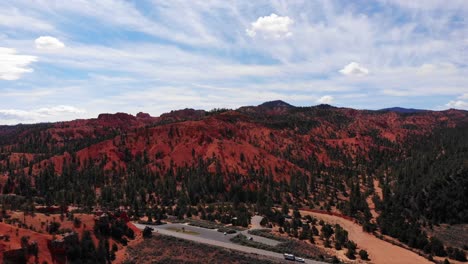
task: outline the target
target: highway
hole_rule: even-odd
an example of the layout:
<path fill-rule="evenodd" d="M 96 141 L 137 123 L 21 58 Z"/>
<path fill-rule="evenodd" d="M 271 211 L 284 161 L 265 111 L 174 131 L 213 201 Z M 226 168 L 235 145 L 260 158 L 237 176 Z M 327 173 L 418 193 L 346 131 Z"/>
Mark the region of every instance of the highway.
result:
<path fill-rule="evenodd" d="M 167 224 L 159 226 L 147 225 L 155 230 L 152 232 L 170 236 L 210 245 L 243 252 L 247 253 L 256 254 L 275 259 L 285 263 L 298 263 L 296 262 L 284 260 L 283 254 L 264 250 L 240 245 L 230 241 L 230 239 L 239 233 L 225 235 L 215 229 L 208 229 L 192 226 L 185 224 Z M 276 244 L 279 242 L 272 239 L 249 235 L 246 231 L 241 232 L 247 236 L 252 236 L 255 241 L 267 244 Z M 305 263 L 316 264 L 322 264 L 323 262 L 305 259 Z M 145 225 L 136 223 L 132 223 L 138 228 L 142 230 L 147 226 Z M 176 229 L 180 230 L 183 226 L 186 232 L 175 232 Z"/>

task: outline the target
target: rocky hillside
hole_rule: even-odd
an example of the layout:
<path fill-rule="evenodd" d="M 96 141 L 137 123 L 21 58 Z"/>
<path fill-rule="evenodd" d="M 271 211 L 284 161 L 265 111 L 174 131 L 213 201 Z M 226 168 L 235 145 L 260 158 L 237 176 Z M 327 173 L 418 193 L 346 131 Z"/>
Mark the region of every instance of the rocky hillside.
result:
<path fill-rule="evenodd" d="M 165 172 L 172 163 L 175 167 L 196 164 L 200 159 L 207 160 L 215 157 L 224 172 L 231 171 L 245 176 L 252 167 L 256 170 L 262 168 L 273 175 L 275 179 L 290 179 L 291 174 L 309 170 L 304 165 L 305 161 L 313 160 L 318 164 L 329 166 L 342 164 L 344 156 L 352 161 L 362 158 L 370 159 L 369 152 L 376 148 L 397 149 L 409 137 L 416 135 L 427 135 L 436 129 L 454 127 L 467 123 L 468 117 L 467 111 L 451 110 L 436 112 L 429 111 L 410 113 L 386 110 L 376 111 L 358 110 L 321 105 L 313 107 L 295 107 L 281 101 L 274 101 L 251 107 L 243 107 L 236 110 L 215 110 L 208 112 L 201 110 L 186 109 L 172 112 L 154 118 L 141 112 L 136 116 L 122 113 L 112 114 L 101 114 L 97 119 L 81 120 L 48 124 L 6 126 L 0 127 L 1 165 L 11 170 L 32 168 L 31 174 L 36 175 L 50 163 L 54 164 L 56 173 L 61 174 L 64 164 L 69 164 L 73 160 L 80 164 L 80 168 L 89 160 L 102 166 L 105 171 L 125 169 L 130 161 L 143 157 L 149 170 Z"/>
<path fill-rule="evenodd" d="M 155 117 L 140 112 L 137 116 L 121 113 L 100 115 L 95 119 L 31 125 L 0 126 L 0 186 L 3 194 L 16 194 L 19 199 L 13 204 L 20 205 L 26 201 L 48 204 L 73 204 L 90 208 L 96 205 L 114 207 L 122 205 L 131 206 L 135 211 L 157 205 L 186 204 L 196 205 L 202 202 L 242 202 L 256 204 L 259 209 L 285 203 L 323 210 L 335 211 L 358 219 L 367 231 L 379 230 L 415 247 L 422 248 L 428 244 L 418 226 L 442 222 L 468 223 L 468 194 L 460 188 L 466 185 L 465 173 L 468 166 L 468 148 L 466 140 L 468 133 L 468 112 L 459 110 L 426 111 L 396 108 L 374 111 L 339 108 L 328 105 L 308 107 L 296 107 L 281 101 L 274 101 L 255 106 L 242 107 L 236 110 L 216 109 L 209 111 L 187 109 L 175 111 Z"/>

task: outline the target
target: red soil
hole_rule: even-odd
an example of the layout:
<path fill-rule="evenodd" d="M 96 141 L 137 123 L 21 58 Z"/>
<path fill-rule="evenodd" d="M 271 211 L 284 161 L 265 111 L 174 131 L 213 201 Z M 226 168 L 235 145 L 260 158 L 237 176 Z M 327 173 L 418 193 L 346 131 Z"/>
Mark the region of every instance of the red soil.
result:
<path fill-rule="evenodd" d="M 21 237 L 28 236 L 30 242 L 36 241 L 38 243 L 39 251 L 39 264 L 46 260 L 48 263 L 52 263 L 52 257 L 49 251 L 47 244 L 48 240 L 52 239 L 52 236 L 47 234 L 42 234 L 25 229 L 19 228 L 15 226 L 4 223 L 0 223 L 0 235 L 10 235 L 10 241 L 8 242 L 0 239 L 0 248 L 3 248 L 5 250 L 0 250 L 0 260 L 3 260 L 3 252 L 5 251 L 17 249 L 21 248 Z M 32 255 L 27 263 L 35 263 L 35 259 Z M 15 231 L 18 230 L 18 232 Z"/>
<path fill-rule="evenodd" d="M 70 229 L 75 232 L 81 237 L 82 233 L 86 230 L 91 231 L 93 230 L 95 216 L 88 214 L 74 214 L 74 216 L 80 219 L 82 223 L 80 227 L 75 227 L 73 221 L 69 221 L 65 217 L 62 221 L 59 214 L 53 214 L 48 216 L 37 212 L 34 216 L 28 215 L 25 216 L 23 212 L 11 212 L 11 219 L 18 219 L 21 223 L 25 223 L 29 228 L 33 228 L 35 231 L 28 229 L 19 228 L 16 226 L 3 223 L 0 223 L 0 235 L 10 235 L 10 243 L 0 239 L 0 249 L 0 261 L 3 257 L 2 252 L 6 250 L 21 248 L 20 240 L 22 236 L 30 236 L 29 242 L 37 241 L 39 246 L 39 263 L 46 261 L 52 264 L 52 256 L 47 245 L 48 240 L 53 239 L 53 236 L 48 234 L 46 230 L 47 224 L 54 221 L 60 223 L 60 229 Z M 111 239 L 109 239 L 110 245 L 117 244 L 119 250 L 116 253 L 117 263 L 119 263 L 125 259 L 126 253 L 126 248 Z M 135 233 L 135 239 L 128 242 L 132 245 L 139 242 L 141 239 L 141 231 L 129 222 L 128 225 Z M 97 247 L 98 241 L 97 239 L 93 234 L 92 236 L 93 240 Z M 35 259 L 31 257 L 28 263 L 34 263 Z M 15 234 L 18 228 L 18 236 Z"/>
<path fill-rule="evenodd" d="M 358 247 L 366 250 L 369 254 L 371 262 L 378 264 L 380 263 L 385 264 L 398 264 L 403 263 L 426 264 L 430 264 L 431 262 L 423 257 L 411 251 L 392 244 L 363 231 L 361 226 L 348 219 L 344 218 L 344 217 L 331 214 L 327 214 L 316 212 L 312 210 L 301 210 L 301 215 L 306 215 L 308 214 L 332 224 L 340 224 L 344 229 L 348 231 L 349 239 L 350 239 L 357 243 Z"/>

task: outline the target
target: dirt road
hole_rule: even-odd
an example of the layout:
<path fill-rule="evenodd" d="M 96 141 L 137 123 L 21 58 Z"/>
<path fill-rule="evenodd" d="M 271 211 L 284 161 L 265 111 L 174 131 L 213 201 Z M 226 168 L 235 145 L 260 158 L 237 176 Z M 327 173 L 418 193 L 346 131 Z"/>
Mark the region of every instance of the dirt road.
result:
<path fill-rule="evenodd" d="M 370 256 L 371 262 L 378 264 L 399 264 L 403 263 L 422 264 L 429 264 L 433 263 L 413 252 L 379 239 L 372 235 L 363 231 L 361 226 L 349 220 L 337 216 L 302 210 L 299 212 L 303 215 L 310 215 L 323 220 L 331 224 L 338 224 L 340 225 L 349 232 L 349 238 L 357 243 L 358 247 L 366 250 Z"/>

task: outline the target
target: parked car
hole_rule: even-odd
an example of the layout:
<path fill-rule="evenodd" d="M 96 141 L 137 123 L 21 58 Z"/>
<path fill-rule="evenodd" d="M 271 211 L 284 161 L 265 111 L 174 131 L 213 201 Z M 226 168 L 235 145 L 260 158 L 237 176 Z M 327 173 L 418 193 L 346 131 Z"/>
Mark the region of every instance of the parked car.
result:
<path fill-rule="evenodd" d="M 292 254 L 284 253 L 283 255 L 286 261 L 287 260 L 295 261 L 295 256 Z"/>
<path fill-rule="evenodd" d="M 305 263 L 305 259 L 299 257 L 295 257 L 295 261 L 302 263 Z"/>
<path fill-rule="evenodd" d="M 253 237 L 250 237 L 249 235 L 248 240 L 253 240 Z"/>

